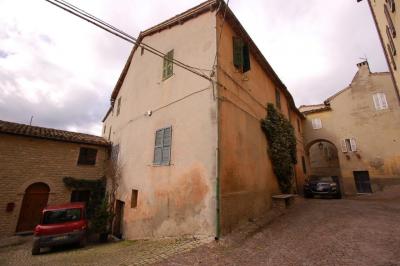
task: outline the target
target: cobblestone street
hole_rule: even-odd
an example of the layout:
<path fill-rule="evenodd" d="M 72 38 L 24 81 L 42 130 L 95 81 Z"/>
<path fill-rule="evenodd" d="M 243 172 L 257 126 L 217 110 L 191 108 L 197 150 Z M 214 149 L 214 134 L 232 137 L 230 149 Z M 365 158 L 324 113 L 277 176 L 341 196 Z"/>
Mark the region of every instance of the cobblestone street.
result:
<path fill-rule="evenodd" d="M 0 248 L 0 265 L 141 265 L 145 264 L 168 265 L 383 265 L 400 265 L 400 187 L 383 192 L 340 200 L 322 199 L 299 200 L 297 204 L 286 213 L 273 220 L 266 218 L 248 224 L 241 229 L 217 242 L 207 239 L 203 240 L 189 239 L 166 239 L 155 241 L 125 241 L 101 245 L 89 246 L 83 249 L 75 249 L 65 248 L 56 250 L 37 256 L 30 256 L 30 243 L 10 247 Z"/>
<path fill-rule="evenodd" d="M 271 223 L 266 222 L 252 231 L 244 233 L 236 233 L 217 243 L 210 243 L 185 254 L 181 254 L 160 263 L 158 265 L 364 265 L 378 265 L 383 266 L 400 265 L 400 186 L 384 192 L 340 200 L 318 199 L 302 200 L 286 214 L 276 219 Z"/>

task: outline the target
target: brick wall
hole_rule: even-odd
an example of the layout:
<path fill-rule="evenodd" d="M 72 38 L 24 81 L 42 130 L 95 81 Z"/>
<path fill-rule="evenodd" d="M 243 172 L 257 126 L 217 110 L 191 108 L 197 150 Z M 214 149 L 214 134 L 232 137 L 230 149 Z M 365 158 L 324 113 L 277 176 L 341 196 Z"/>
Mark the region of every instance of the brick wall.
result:
<path fill-rule="evenodd" d="M 0 132 L 0 238 L 6 237 L 15 234 L 17 224 L 21 205 L 25 189 L 30 185 L 37 182 L 45 182 L 50 188 L 48 204 L 58 204 L 70 202 L 71 190 L 66 187 L 62 181 L 63 177 L 67 176 L 84 179 L 100 179 L 104 174 L 104 168 L 107 157 L 107 152 L 106 147 L 57 141 L 21 136 L 2 134 Z M 98 149 L 96 164 L 93 166 L 81 165 L 77 165 L 80 147 L 90 147 Z M 6 212 L 6 207 L 8 203 L 15 203 L 15 209 L 11 212 Z"/>

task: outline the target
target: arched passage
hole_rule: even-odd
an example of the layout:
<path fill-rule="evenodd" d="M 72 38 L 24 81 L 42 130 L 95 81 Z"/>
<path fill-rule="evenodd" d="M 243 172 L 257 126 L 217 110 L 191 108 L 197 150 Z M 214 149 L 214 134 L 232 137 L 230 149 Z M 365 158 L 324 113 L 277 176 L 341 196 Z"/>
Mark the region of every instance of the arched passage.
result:
<path fill-rule="evenodd" d="M 306 149 L 306 156 L 307 154 L 310 169 L 309 170 L 309 175 L 324 176 L 335 176 L 339 178 L 340 174 L 340 165 L 338 155 L 338 150 L 335 145 L 335 144 L 328 140 L 324 139 L 317 139 L 307 144 Z"/>
<path fill-rule="evenodd" d="M 34 227 L 40 222 L 41 212 L 43 208 L 47 205 L 50 189 L 48 185 L 41 182 L 31 184 L 28 188 L 26 188 L 22 202 L 18 223 L 16 231 L 21 232 L 33 231 Z"/>

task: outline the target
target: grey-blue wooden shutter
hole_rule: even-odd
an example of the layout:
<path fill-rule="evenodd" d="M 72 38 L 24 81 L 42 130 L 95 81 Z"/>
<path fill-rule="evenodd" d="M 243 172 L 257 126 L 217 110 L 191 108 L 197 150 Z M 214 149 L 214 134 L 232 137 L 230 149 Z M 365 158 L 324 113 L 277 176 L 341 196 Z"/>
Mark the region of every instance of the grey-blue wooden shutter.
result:
<path fill-rule="evenodd" d="M 164 129 L 163 140 L 162 160 L 162 163 L 165 164 L 169 164 L 170 162 L 171 147 L 172 129 L 171 127 Z"/>
<path fill-rule="evenodd" d="M 156 131 L 155 141 L 154 156 L 153 163 L 156 164 L 161 164 L 162 159 L 162 155 L 163 137 L 163 129 L 161 129 Z"/>

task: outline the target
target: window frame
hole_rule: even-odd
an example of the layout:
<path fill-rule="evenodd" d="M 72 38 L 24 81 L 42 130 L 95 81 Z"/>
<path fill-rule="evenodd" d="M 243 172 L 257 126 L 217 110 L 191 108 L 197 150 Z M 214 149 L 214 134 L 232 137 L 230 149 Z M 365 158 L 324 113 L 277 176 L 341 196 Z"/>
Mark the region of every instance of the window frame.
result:
<path fill-rule="evenodd" d="M 162 79 L 163 81 L 169 79 L 174 74 L 173 69 L 174 51 L 174 49 L 172 49 L 164 55 L 163 60 L 163 64 Z"/>
<path fill-rule="evenodd" d="M 251 68 L 250 51 L 250 47 L 242 38 L 235 36 L 232 37 L 233 53 L 233 64 L 237 70 L 238 69 L 241 73 L 245 73 L 248 72 Z"/>
<path fill-rule="evenodd" d="M 373 101 L 376 112 L 377 111 L 385 110 L 389 108 L 388 102 L 387 101 L 386 94 L 382 92 L 378 92 L 378 93 L 373 94 Z"/>
<path fill-rule="evenodd" d="M 345 139 L 341 139 L 341 148 L 343 153 L 352 152 L 357 152 L 357 143 L 355 139 L 356 138 L 343 138 Z"/>
<path fill-rule="evenodd" d="M 154 145 L 153 158 L 153 165 L 156 166 L 167 166 L 171 165 L 172 143 L 172 126 L 166 126 L 168 127 L 161 128 L 156 130 L 155 135 Z M 164 142 L 165 140 L 165 134 L 166 130 L 170 130 L 169 144 L 166 145 Z M 169 150 L 168 161 L 164 161 L 164 151 L 167 147 Z M 157 136 L 158 132 L 162 132 L 161 144 L 157 145 Z M 156 162 L 156 151 L 157 149 L 161 149 L 161 156 L 159 161 L 157 160 Z"/>
<path fill-rule="evenodd" d="M 80 147 L 77 163 L 78 166 L 85 166 L 83 165 L 90 166 L 95 166 L 96 164 L 97 159 L 98 149 L 89 147 Z M 94 156 L 92 153 L 91 157 L 92 156 L 95 158 L 91 160 L 87 158 L 89 157 L 87 156 L 91 156 L 87 153 L 90 151 L 94 152 Z M 84 157 L 85 156 L 87 157 Z"/>
<path fill-rule="evenodd" d="M 322 129 L 323 125 L 322 127 L 322 120 L 319 118 L 313 118 L 311 119 L 312 127 L 315 130 Z"/>

